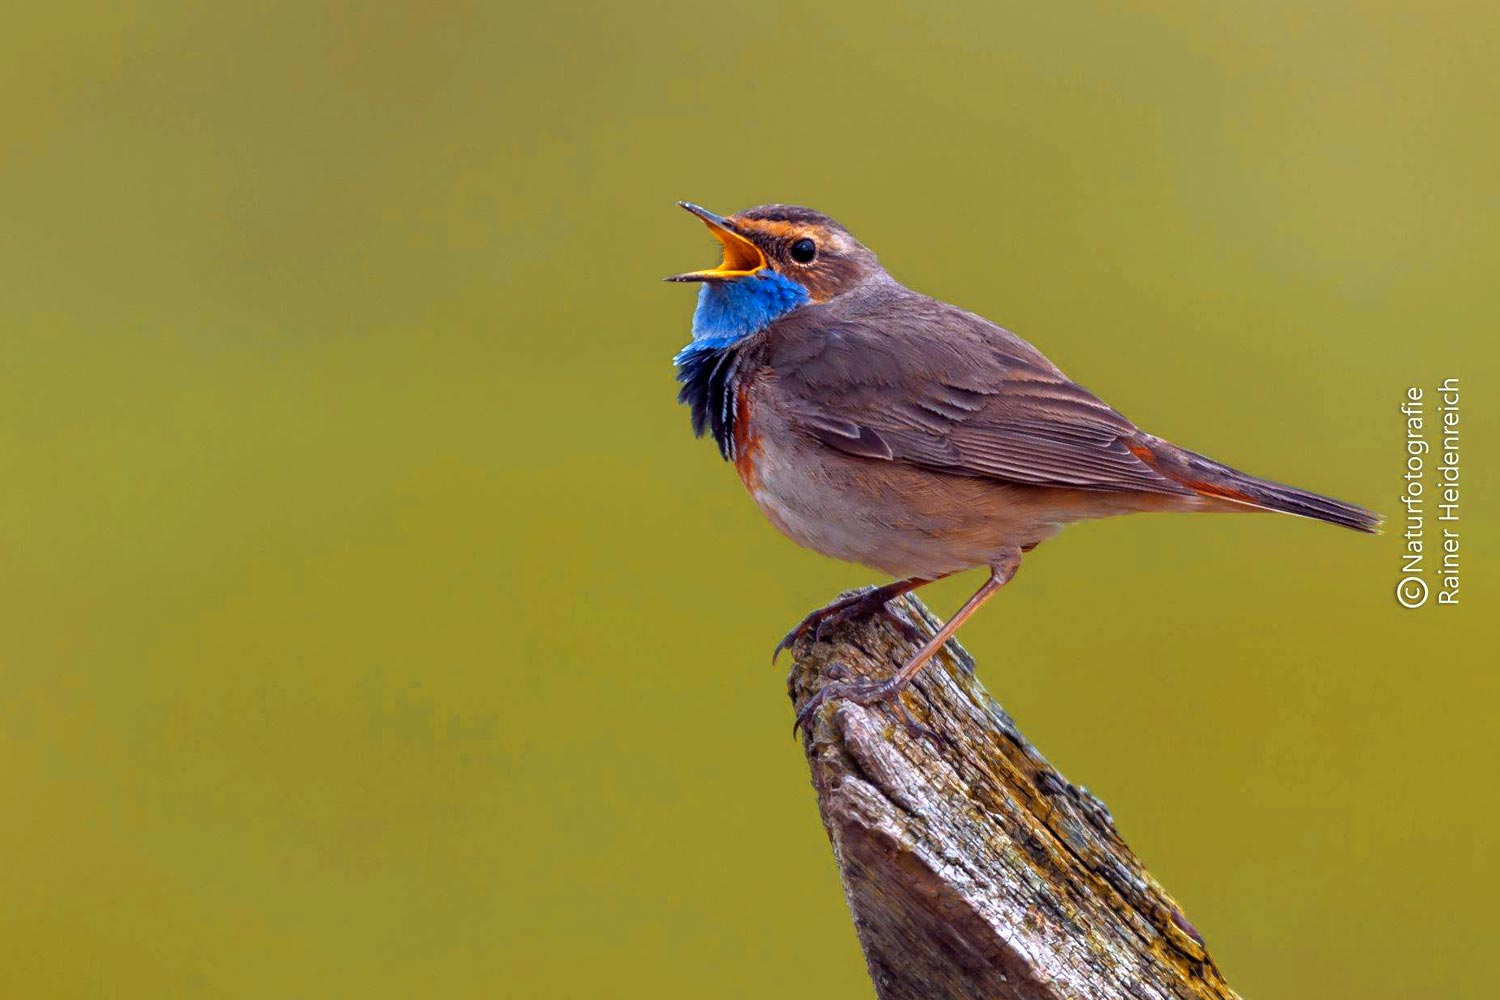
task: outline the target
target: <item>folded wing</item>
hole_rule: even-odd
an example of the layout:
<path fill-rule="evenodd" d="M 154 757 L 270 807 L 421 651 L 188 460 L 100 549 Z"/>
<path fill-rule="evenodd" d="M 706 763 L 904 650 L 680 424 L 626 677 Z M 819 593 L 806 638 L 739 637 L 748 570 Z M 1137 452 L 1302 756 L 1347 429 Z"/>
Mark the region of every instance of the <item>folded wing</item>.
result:
<path fill-rule="evenodd" d="M 796 425 L 831 447 L 865 458 L 906 463 L 937 471 L 1030 485 L 1190 495 L 1195 491 L 1161 474 L 1143 459 L 1145 436 L 1127 419 L 1068 378 L 1025 341 L 983 319 L 928 299 L 889 304 L 879 316 L 829 316 L 827 326 L 789 331 L 771 357 L 783 410 Z"/>

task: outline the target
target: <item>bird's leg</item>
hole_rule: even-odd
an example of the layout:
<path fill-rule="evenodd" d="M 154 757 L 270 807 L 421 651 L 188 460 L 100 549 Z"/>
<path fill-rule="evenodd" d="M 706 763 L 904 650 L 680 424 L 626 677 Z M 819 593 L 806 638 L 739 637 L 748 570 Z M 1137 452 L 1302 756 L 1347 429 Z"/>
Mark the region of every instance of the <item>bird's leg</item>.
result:
<path fill-rule="evenodd" d="M 918 630 L 888 607 L 889 601 L 933 581 L 939 577 L 911 577 L 878 587 L 864 588 L 858 592 L 838 599 L 828 605 L 810 613 L 781 639 L 773 650 L 773 665 L 781 651 L 789 648 L 811 629 L 815 641 L 820 640 L 825 626 L 848 623 L 873 614 L 881 615 L 901 632 L 910 642 L 919 643 L 924 639 Z"/>
<path fill-rule="evenodd" d="M 993 566 L 985 582 L 965 603 L 954 616 L 937 631 L 907 663 L 888 679 L 881 681 L 870 680 L 827 683 L 807 701 L 795 720 L 793 730 L 806 727 L 808 721 L 821 705 L 832 699 L 847 699 L 862 705 L 899 697 L 921 669 L 957 631 L 968 618 L 1014 576 L 1021 560 L 1018 552 Z M 898 701 L 897 706 L 910 718 Z"/>

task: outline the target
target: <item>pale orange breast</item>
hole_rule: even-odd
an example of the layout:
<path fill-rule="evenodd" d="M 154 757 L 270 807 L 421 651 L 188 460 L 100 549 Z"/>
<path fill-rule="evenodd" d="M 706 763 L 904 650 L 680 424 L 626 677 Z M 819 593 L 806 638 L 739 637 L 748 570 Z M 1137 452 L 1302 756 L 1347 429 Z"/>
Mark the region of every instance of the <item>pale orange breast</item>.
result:
<path fill-rule="evenodd" d="M 743 483 L 753 496 L 759 492 L 761 484 L 756 468 L 756 463 L 763 453 L 763 446 L 754 429 L 750 390 L 751 377 L 741 380 L 736 390 L 735 413 L 733 436 L 735 455 L 734 464 Z"/>

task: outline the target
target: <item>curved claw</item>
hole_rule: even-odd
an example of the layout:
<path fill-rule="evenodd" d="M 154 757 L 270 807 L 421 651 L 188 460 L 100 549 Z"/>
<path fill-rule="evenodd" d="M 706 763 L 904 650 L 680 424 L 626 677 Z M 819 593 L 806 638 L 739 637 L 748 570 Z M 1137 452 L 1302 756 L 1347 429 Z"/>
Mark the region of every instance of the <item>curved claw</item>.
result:
<path fill-rule="evenodd" d="M 774 646 L 771 658 L 771 665 L 775 665 L 782 651 L 790 649 L 807 627 L 808 619 L 805 618 L 794 627 Z"/>
<path fill-rule="evenodd" d="M 799 639 L 811 629 L 816 642 L 821 640 L 823 628 L 831 621 L 841 621 L 858 616 L 871 595 L 878 588 L 866 587 L 856 593 L 839 599 L 808 614 L 777 643 L 773 650 L 771 661 L 774 666 L 781 652 L 790 648 Z"/>

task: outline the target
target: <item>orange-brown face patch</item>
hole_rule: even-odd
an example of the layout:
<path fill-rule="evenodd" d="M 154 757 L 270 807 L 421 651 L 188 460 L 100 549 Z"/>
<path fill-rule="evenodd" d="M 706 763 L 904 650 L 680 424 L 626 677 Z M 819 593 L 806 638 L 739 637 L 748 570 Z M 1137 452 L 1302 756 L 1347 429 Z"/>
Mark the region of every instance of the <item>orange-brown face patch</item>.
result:
<path fill-rule="evenodd" d="M 811 238 L 821 246 L 829 245 L 832 241 L 831 233 L 823 226 L 807 223 L 796 223 L 782 220 L 748 219 L 733 216 L 731 221 L 748 236 L 763 234 L 768 240 L 791 242 L 803 238 Z"/>
<path fill-rule="evenodd" d="M 730 218 L 736 228 L 759 245 L 776 271 L 802 284 L 808 291 L 813 302 L 822 303 L 833 297 L 857 272 L 857 266 L 837 252 L 840 241 L 833 231 L 819 224 L 770 219 L 736 217 Z M 805 238 L 813 240 L 820 250 L 813 263 L 805 265 L 796 264 L 786 256 L 786 250 L 796 241 Z"/>

